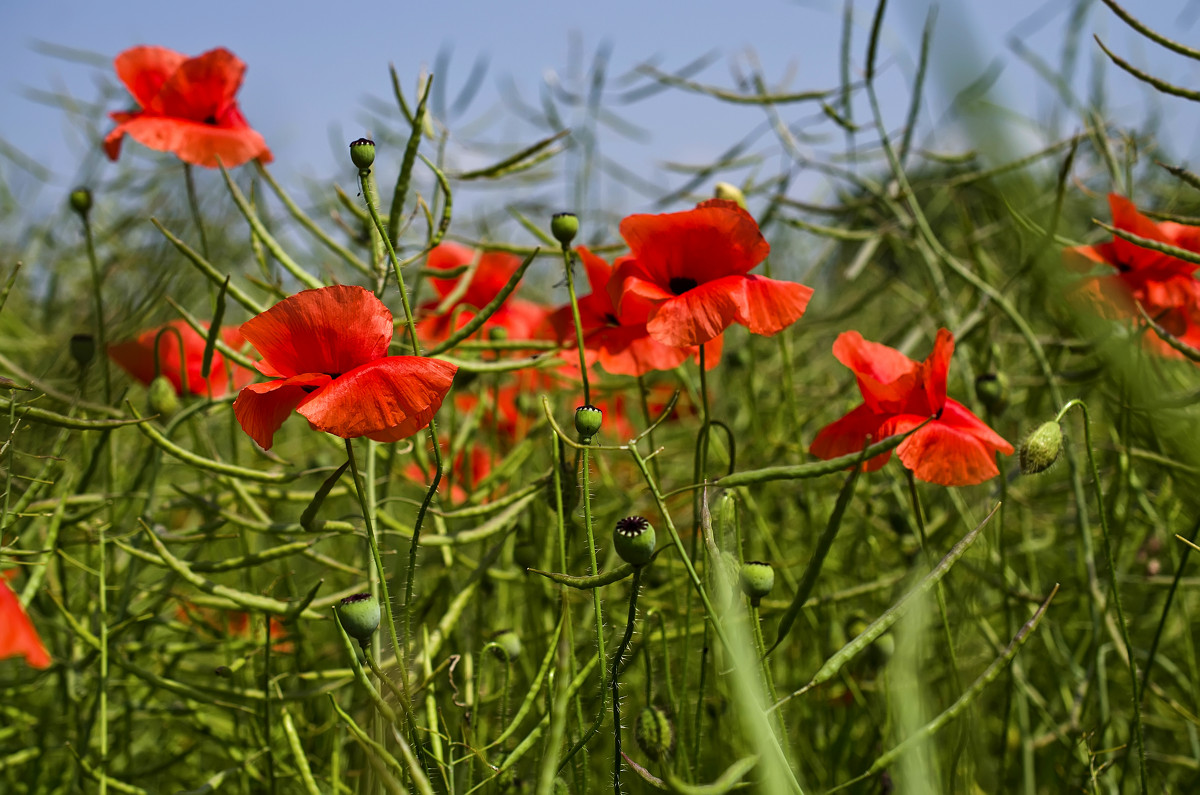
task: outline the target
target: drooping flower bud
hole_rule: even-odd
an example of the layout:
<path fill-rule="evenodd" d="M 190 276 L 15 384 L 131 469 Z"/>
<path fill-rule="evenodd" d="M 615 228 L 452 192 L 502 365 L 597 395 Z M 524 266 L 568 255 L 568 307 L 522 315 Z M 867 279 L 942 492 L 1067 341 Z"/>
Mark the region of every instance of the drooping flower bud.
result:
<path fill-rule="evenodd" d="M 1063 441 L 1061 426 L 1057 421 L 1047 421 L 1031 433 L 1021 445 L 1019 451 L 1020 472 L 1027 475 L 1043 472 L 1053 464 L 1062 451 Z"/>
<path fill-rule="evenodd" d="M 94 338 L 91 334 L 80 333 L 72 335 L 69 342 L 69 350 L 72 357 L 81 369 L 85 367 L 93 360 L 95 354 L 96 346 Z"/>
<path fill-rule="evenodd" d="M 581 442 L 589 443 L 599 430 L 602 424 L 603 416 L 602 410 L 591 405 L 577 406 L 574 418 L 576 430 L 579 434 Z"/>
<path fill-rule="evenodd" d="M 735 201 L 742 209 L 747 209 L 747 206 L 744 194 L 737 186 L 727 182 L 717 182 L 714 187 L 714 197 L 720 199 Z"/>
<path fill-rule="evenodd" d="M 512 630 L 504 630 L 494 637 L 487 647 L 504 662 L 511 662 L 519 658 L 522 650 L 522 644 L 519 636 Z"/>
<path fill-rule="evenodd" d="M 350 153 L 353 164 L 361 171 L 369 171 L 375 159 L 375 142 L 366 138 L 360 138 L 350 143 Z"/>
<path fill-rule="evenodd" d="M 672 723 L 663 709 L 653 706 L 649 706 L 642 709 L 637 718 L 635 728 L 635 737 L 638 745 L 646 756 L 656 762 L 669 758 L 673 752 L 675 745 L 675 733 Z"/>
<path fill-rule="evenodd" d="M 772 566 L 768 563 L 760 561 L 748 561 L 741 566 L 740 573 L 740 581 L 743 592 L 749 597 L 753 606 L 757 607 L 763 598 L 769 595 L 774 586 L 775 574 Z"/>
<path fill-rule="evenodd" d="M 148 387 L 148 406 L 153 413 L 158 414 L 163 420 L 168 420 L 180 410 L 181 404 L 174 385 L 166 376 L 160 375 L 152 380 Z"/>
<path fill-rule="evenodd" d="M 356 640 L 365 648 L 380 624 L 381 610 L 378 598 L 369 593 L 358 593 L 344 598 L 335 606 L 342 626 L 348 635 Z"/>
<path fill-rule="evenodd" d="M 552 235 L 564 248 L 568 247 L 577 234 L 579 229 L 578 217 L 572 213 L 564 212 L 553 214 L 551 222 L 551 229 Z"/>
<path fill-rule="evenodd" d="M 71 191 L 69 198 L 69 203 L 73 211 L 86 219 L 93 205 L 93 199 L 91 191 L 85 187 L 79 187 Z"/>
<path fill-rule="evenodd" d="M 650 561 L 656 546 L 655 530 L 648 520 L 640 516 L 628 516 L 617 521 L 613 533 L 614 548 L 623 561 L 637 567 L 643 566 Z"/>

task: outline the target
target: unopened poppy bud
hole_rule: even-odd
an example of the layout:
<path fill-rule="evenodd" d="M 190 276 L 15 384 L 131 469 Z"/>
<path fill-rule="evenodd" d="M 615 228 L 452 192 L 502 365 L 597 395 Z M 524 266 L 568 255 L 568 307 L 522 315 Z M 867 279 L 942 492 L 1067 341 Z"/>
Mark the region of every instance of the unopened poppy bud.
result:
<path fill-rule="evenodd" d="M 745 197 L 743 193 L 739 188 L 732 184 L 727 182 L 718 182 L 714 187 L 714 194 L 715 198 L 734 201 L 743 209 L 747 208 Z"/>
<path fill-rule="evenodd" d="M 148 404 L 151 411 L 164 419 L 169 419 L 175 415 L 181 407 L 180 401 L 174 385 L 166 376 L 160 375 L 152 380 L 148 387 Z"/>
<path fill-rule="evenodd" d="M 587 443 L 599 430 L 602 424 L 603 414 L 602 410 L 590 405 L 577 407 L 574 419 L 576 428 L 582 442 Z"/>
<path fill-rule="evenodd" d="M 360 138 L 350 143 L 350 153 L 353 164 L 361 171 L 369 171 L 375 159 L 375 142 L 366 138 Z"/>
<path fill-rule="evenodd" d="M 522 644 L 518 635 L 513 630 L 504 630 L 495 636 L 488 646 L 503 662 L 511 662 L 519 658 L 522 650 Z"/>
<path fill-rule="evenodd" d="M 94 338 L 91 334 L 80 333 L 71 336 L 69 343 L 69 350 L 72 357 L 76 362 L 80 368 L 86 367 L 92 360 L 95 354 L 96 345 Z"/>
<path fill-rule="evenodd" d="M 1044 423 L 1029 435 L 1019 449 L 1019 461 L 1021 473 L 1026 475 L 1043 472 L 1053 464 L 1062 451 L 1063 440 L 1061 427 L 1057 421 L 1049 421 Z"/>
<path fill-rule="evenodd" d="M 976 394 L 980 401 L 988 410 L 997 415 L 1003 413 L 1008 404 L 1009 386 L 1007 377 L 1002 373 L 987 373 L 979 375 L 976 379 Z"/>
<path fill-rule="evenodd" d="M 617 521 L 613 534 L 614 547 L 619 557 L 624 561 L 636 567 L 641 567 L 648 563 L 653 555 L 656 545 L 655 530 L 648 520 L 640 516 L 628 516 Z"/>
<path fill-rule="evenodd" d="M 638 745 L 646 756 L 657 762 L 670 757 L 675 747 L 675 734 L 673 726 L 668 716 L 661 708 L 651 706 L 643 708 L 636 719 L 635 736 Z"/>
<path fill-rule="evenodd" d="M 750 598 L 752 605 L 757 607 L 762 599 L 769 595 L 774 586 L 775 574 L 772 566 L 768 563 L 760 561 L 749 561 L 742 565 L 740 571 L 740 581 L 743 592 Z"/>
<path fill-rule="evenodd" d="M 381 610 L 378 598 L 369 593 L 359 593 L 343 598 L 336 607 L 337 613 L 343 628 L 348 635 L 365 647 L 380 624 Z"/>
<path fill-rule="evenodd" d="M 564 248 L 568 247 L 579 231 L 579 224 L 577 216 L 572 213 L 564 212 L 552 215 L 551 230 L 553 236 Z"/>
<path fill-rule="evenodd" d="M 69 203 L 73 211 L 84 217 L 88 215 L 93 204 L 93 199 L 91 191 L 85 187 L 79 187 L 71 191 L 69 198 Z"/>

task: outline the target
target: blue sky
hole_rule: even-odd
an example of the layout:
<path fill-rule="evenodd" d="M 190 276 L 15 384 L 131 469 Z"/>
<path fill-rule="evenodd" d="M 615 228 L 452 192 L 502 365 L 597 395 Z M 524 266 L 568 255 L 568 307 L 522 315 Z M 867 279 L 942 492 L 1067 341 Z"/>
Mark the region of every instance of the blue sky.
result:
<path fill-rule="evenodd" d="M 394 62 L 410 95 L 421 68 L 431 66 L 442 48 L 453 48 L 447 80 L 452 96 L 478 57 L 486 57 L 489 73 L 464 121 L 491 119 L 493 139 L 530 142 L 535 136 L 502 112 L 501 85 L 512 85 L 531 104 L 546 80 L 569 75 L 572 36 L 586 55 L 606 41 L 612 45 L 611 75 L 619 75 L 652 58 L 669 71 L 710 52 L 715 60 L 696 79 L 731 87 L 731 73 L 757 60 L 770 81 L 792 74 L 787 90 L 831 88 L 838 84 L 838 51 L 843 0 L 711 2 L 707 0 L 609 0 L 603 3 L 473 2 L 380 3 L 355 9 L 318 1 L 101 2 L 41 2 L 0 4 L 0 139 L 52 170 L 46 192 L 65 191 L 86 176 L 80 169 L 99 142 L 82 138 L 58 110 L 38 102 L 31 92 L 65 92 L 82 101 L 96 101 L 99 69 L 49 56 L 37 48 L 37 41 L 111 55 L 136 44 L 160 44 L 191 55 L 224 45 L 249 64 L 240 100 L 245 117 L 265 136 L 276 156 L 275 173 L 287 184 L 346 173 L 345 142 L 367 132 L 367 97 L 390 98 L 387 65 Z M 1062 56 L 1064 26 L 1072 25 L 1070 0 L 1011 0 L 1003 3 L 950 0 L 941 4 L 935 36 L 933 79 L 922 116 L 923 141 L 939 124 L 950 97 L 998 58 L 1003 65 L 993 99 L 1015 112 L 1014 123 L 1033 132 L 1044 126 L 1062 101 L 1012 51 L 1013 38 L 1056 68 Z M 677 183 L 681 178 L 661 170 L 663 161 L 701 162 L 715 156 L 763 121 L 762 112 L 670 91 L 628 108 L 626 118 L 649 133 L 649 140 L 630 142 L 606 133 L 606 153 L 648 180 Z M 1085 13 L 1076 85 L 1085 93 L 1097 59 L 1093 31 L 1131 61 L 1183 86 L 1200 86 L 1200 66 L 1139 39 L 1097 1 Z M 1180 162 L 1195 154 L 1196 115 L 1184 100 L 1159 97 L 1106 62 L 1101 65 L 1110 102 L 1108 119 L 1133 126 L 1156 106 L 1167 113 L 1162 136 Z M 885 112 L 893 128 L 902 121 L 928 0 L 891 0 L 881 51 Z M 1149 24 L 1182 41 L 1196 43 L 1196 0 L 1125 1 Z M 854 66 L 861 69 L 873 4 L 855 2 Z M 1080 122 L 1065 115 L 1059 133 L 1077 130 Z M 0 156 L 0 174 L 14 174 L 14 166 Z M 118 169 L 120 165 L 91 162 L 94 168 Z"/>

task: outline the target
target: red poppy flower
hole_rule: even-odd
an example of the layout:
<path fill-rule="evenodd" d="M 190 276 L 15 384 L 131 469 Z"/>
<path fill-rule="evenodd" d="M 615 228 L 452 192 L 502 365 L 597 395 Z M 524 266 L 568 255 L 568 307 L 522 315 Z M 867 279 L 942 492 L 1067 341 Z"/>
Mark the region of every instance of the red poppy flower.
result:
<path fill-rule="evenodd" d="M 145 331 L 132 341 L 109 345 L 108 350 L 109 357 L 134 378 L 147 386 L 156 375 L 155 339 L 158 339 L 158 369 L 174 386 L 176 394 L 182 394 L 181 370 L 186 374 L 187 388 L 191 394 L 205 396 L 218 397 L 244 386 L 253 379 L 253 372 L 231 362 L 227 368 L 225 359 L 219 351 L 214 350 L 209 376 L 206 380 L 201 375 L 206 338 L 197 333 L 184 319 Z M 235 350 L 242 347 L 244 341 L 239 329 L 231 326 L 221 329 L 221 340 Z M 180 338 L 182 339 L 183 367 L 180 360 Z M 168 331 L 159 336 L 163 328 L 174 329 L 178 334 Z"/>
<path fill-rule="evenodd" d="M 464 290 L 459 294 L 460 276 L 430 277 L 430 282 L 438 294 L 438 300 L 423 303 L 418 312 L 424 316 L 417 323 L 419 336 L 430 343 L 442 340 L 474 318 L 476 311 L 487 305 L 502 289 L 521 265 L 521 258 L 502 252 L 476 252 L 465 246 L 452 243 L 443 243 L 434 248 L 428 256 L 427 267 L 430 271 L 449 271 L 473 263 L 478 256 L 478 263 Z M 541 332 L 548 310 L 532 302 L 510 296 L 484 324 L 483 329 L 503 328 L 510 339 L 536 339 Z M 441 306 L 452 293 L 457 297 L 447 306 Z"/>
<path fill-rule="evenodd" d="M 888 346 L 864 340 L 857 331 L 841 333 L 832 348 L 836 358 L 854 372 L 865 403 L 819 432 L 810 447 L 810 453 L 826 460 L 862 450 L 868 436 L 875 440 L 914 429 L 933 415 L 940 415 L 907 438 L 895 449 L 902 463 L 920 480 L 950 486 L 978 484 L 999 474 L 994 459 L 996 451 L 1011 455 L 1014 448 L 959 402 L 946 397 L 947 376 L 954 347 L 953 335 L 944 328 L 938 332 L 931 355 L 920 364 Z M 881 468 L 890 458 L 890 451 L 864 462 L 867 472 Z"/>
<path fill-rule="evenodd" d="M 612 278 L 621 293 L 616 303 L 622 315 L 646 311 L 646 329 L 653 338 L 669 346 L 700 345 L 713 339 L 734 321 L 745 326 L 754 334 L 773 335 L 802 317 L 813 289 L 800 284 L 770 279 L 747 273 L 766 258 L 770 249 L 752 216 L 731 200 L 714 199 L 701 203 L 693 210 L 671 214 L 627 216 L 619 228 L 631 251 L 631 256 L 618 262 Z"/>
<path fill-rule="evenodd" d="M 483 446 L 473 445 L 468 449 L 460 450 L 439 483 L 438 493 L 444 494 L 449 490 L 450 498 L 455 505 L 466 502 L 476 490 L 478 485 L 492 470 L 492 457 Z M 422 468 L 419 463 L 411 462 L 403 472 L 408 479 L 421 483 L 430 483 L 433 477 Z M 441 447 L 443 460 L 448 453 L 448 445 L 444 442 Z M 502 489 L 504 484 L 497 484 Z"/>
<path fill-rule="evenodd" d="M 16 569 L 0 573 L 0 659 L 19 656 L 24 657 L 27 663 L 34 668 L 43 669 L 50 667 L 51 659 L 33 625 L 21 605 L 17 596 L 7 584 L 7 580 L 16 574 Z"/>
<path fill-rule="evenodd" d="M 676 346 L 663 343 L 651 336 L 647 329 L 647 318 L 654 305 L 632 298 L 621 303 L 621 312 L 616 308 L 621 296 L 612 294 L 620 283 L 612 279 L 613 267 L 583 246 L 578 251 L 587 275 L 591 293 L 578 299 L 586 361 L 590 367 L 597 362 L 610 374 L 640 376 L 652 371 L 673 369 L 690 358 L 699 358 L 698 346 Z M 573 349 L 577 342 L 572 308 L 568 304 L 549 316 L 561 344 Z M 707 344 L 705 362 L 709 370 L 720 361 L 722 337 L 720 333 Z M 572 365 L 578 361 L 578 354 L 568 350 L 563 355 Z M 618 268 L 631 256 L 617 260 Z"/>
<path fill-rule="evenodd" d="M 1194 275 L 1198 265 L 1115 237 L 1111 242 L 1067 249 L 1063 254 L 1068 265 L 1085 271 L 1099 262 L 1116 268 L 1117 273 L 1088 280 L 1081 287 L 1081 291 L 1101 304 L 1106 313 L 1117 317 L 1138 318 L 1137 305 L 1175 336 L 1193 347 L 1200 348 L 1200 283 Z M 1200 254 L 1200 228 L 1171 222 L 1156 222 L 1139 213 L 1131 201 L 1115 193 L 1108 196 L 1115 227 L 1146 238 Z M 1182 356 L 1152 334 L 1146 338 L 1152 348 L 1164 355 L 1176 357 Z"/>
<path fill-rule="evenodd" d="M 171 152 L 186 163 L 213 168 L 218 165 L 218 158 L 227 167 L 234 167 L 255 158 L 266 164 L 274 159 L 262 136 L 248 125 L 236 102 L 235 96 L 243 80 L 246 65 L 228 50 L 218 48 L 192 58 L 162 47 L 138 46 L 119 54 L 114 62 L 117 75 L 129 90 L 140 109 L 109 114 L 118 126 L 105 137 L 104 148 L 110 160 L 116 160 L 125 134 L 152 149 Z"/>
<path fill-rule="evenodd" d="M 250 615 L 243 611 L 228 611 L 194 605 L 186 602 L 178 605 L 176 615 L 181 622 L 201 628 L 217 638 L 233 638 L 258 643 L 263 639 L 256 638 Z M 276 616 L 269 619 L 269 629 L 272 640 L 272 650 L 282 653 L 287 653 L 293 650 L 292 644 L 284 640 L 289 634 L 285 625 Z"/>
<path fill-rule="evenodd" d="M 266 376 L 282 379 L 245 386 L 234 403 L 235 414 L 246 433 L 265 449 L 270 449 L 274 434 L 294 409 L 306 418 L 312 428 L 344 438 L 365 437 L 387 443 L 411 436 L 430 422 L 449 390 L 457 367 L 442 360 L 413 356 L 386 356 L 394 329 L 392 313 L 370 291 L 358 286 L 332 286 L 299 292 L 241 325 L 241 333 L 264 357 L 256 366 Z"/>

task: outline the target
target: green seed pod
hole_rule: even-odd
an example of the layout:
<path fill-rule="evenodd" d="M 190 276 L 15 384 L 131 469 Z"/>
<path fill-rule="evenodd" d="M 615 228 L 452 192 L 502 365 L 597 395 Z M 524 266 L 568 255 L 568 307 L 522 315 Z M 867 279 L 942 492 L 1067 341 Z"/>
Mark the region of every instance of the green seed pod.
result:
<path fill-rule="evenodd" d="M 653 555 L 656 545 L 655 530 L 648 520 L 640 516 L 629 516 L 618 520 L 614 528 L 613 535 L 614 547 L 621 559 L 637 568 L 647 564 Z"/>
<path fill-rule="evenodd" d="M 79 187 L 71 191 L 69 198 L 69 202 L 71 209 L 82 217 L 86 218 L 90 212 L 93 205 L 93 199 L 91 191 L 85 187 Z"/>
<path fill-rule="evenodd" d="M 551 229 L 552 235 L 564 248 L 568 247 L 579 231 L 579 224 L 577 216 L 572 213 L 564 212 L 553 214 L 551 222 Z"/>
<path fill-rule="evenodd" d="M 602 426 L 603 413 L 600 409 L 590 405 L 577 407 L 574 418 L 575 426 L 582 443 L 589 443 Z"/>
<path fill-rule="evenodd" d="M 1029 435 L 1019 449 L 1019 460 L 1021 473 L 1026 475 L 1043 472 L 1053 464 L 1062 451 L 1063 441 L 1061 426 L 1055 421 L 1049 421 L 1044 423 Z"/>
<path fill-rule="evenodd" d="M 727 182 L 718 182 L 714 187 L 714 197 L 720 199 L 735 201 L 742 209 L 747 209 L 747 206 L 744 194 L 739 188 L 732 184 Z"/>
<path fill-rule="evenodd" d="M 91 334 L 81 333 L 72 335 L 69 342 L 69 350 L 72 357 L 76 362 L 80 368 L 85 368 L 94 358 L 96 347 L 94 338 Z"/>
<path fill-rule="evenodd" d="M 740 571 L 740 581 L 743 592 L 750 598 L 752 605 L 758 606 L 762 598 L 768 596 L 774 586 L 775 574 L 772 566 L 768 563 L 760 561 L 749 561 L 742 565 Z"/>
<path fill-rule="evenodd" d="M 979 375 L 976 379 L 976 394 L 980 402 L 993 414 L 999 415 L 1007 408 L 1009 396 L 1009 383 L 1007 377 L 1002 373 L 986 373 Z"/>
<path fill-rule="evenodd" d="M 487 647 L 504 662 L 512 662 L 519 658 L 522 650 L 522 644 L 518 635 L 513 630 L 503 630 L 494 637 Z"/>
<path fill-rule="evenodd" d="M 345 632 L 365 647 L 380 624 L 381 610 L 378 598 L 369 593 L 359 593 L 343 598 L 336 607 L 337 613 Z"/>
<path fill-rule="evenodd" d="M 350 153 L 353 164 L 361 171 L 369 171 L 375 159 L 375 142 L 366 138 L 360 138 L 350 143 Z"/>
<path fill-rule="evenodd" d="M 152 380 L 148 387 L 148 404 L 151 412 L 158 414 L 164 420 L 172 418 L 180 409 L 181 404 L 174 385 L 166 376 L 160 375 Z"/>
<path fill-rule="evenodd" d="M 635 731 L 636 742 L 646 756 L 656 762 L 669 758 L 673 752 L 675 745 L 675 733 L 672 723 L 666 713 L 660 707 L 643 707 L 636 720 Z"/>

